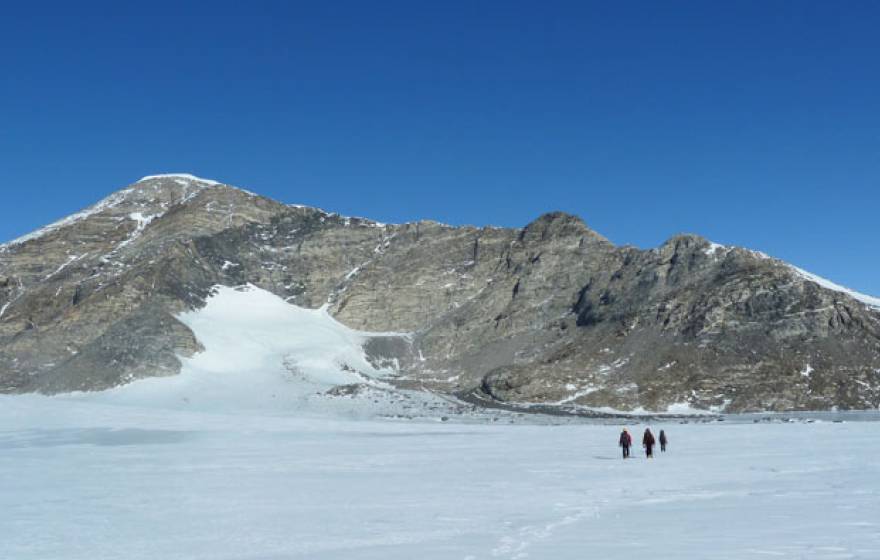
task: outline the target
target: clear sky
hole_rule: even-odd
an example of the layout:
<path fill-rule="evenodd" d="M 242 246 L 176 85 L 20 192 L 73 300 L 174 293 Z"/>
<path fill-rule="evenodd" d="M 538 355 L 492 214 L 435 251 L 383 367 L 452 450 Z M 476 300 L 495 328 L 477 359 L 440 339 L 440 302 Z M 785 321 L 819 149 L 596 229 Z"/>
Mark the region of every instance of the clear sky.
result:
<path fill-rule="evenodd" d="M 277 199 L 390 222 L 427 218 L 452 223 L 521 226 L 550 209 L 573 212 L 616 243 L 652 247 L 678 232 L 697 232 L 715 241 L 759 249 L 861 291 L 880 295 L 880 2 L 743 2 L 376 1 L 343 2 L 9 2 L 0 15 L 0 240 L 8 240 L 75 211 L 149 173 L 186 172 L 238 185 Z"/>

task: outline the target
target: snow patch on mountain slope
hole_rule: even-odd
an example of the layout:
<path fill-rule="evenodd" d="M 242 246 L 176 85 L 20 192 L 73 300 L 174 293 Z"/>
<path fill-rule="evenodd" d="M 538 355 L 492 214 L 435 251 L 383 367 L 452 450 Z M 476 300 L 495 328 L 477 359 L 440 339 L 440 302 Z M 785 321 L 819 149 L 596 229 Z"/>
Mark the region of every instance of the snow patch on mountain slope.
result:
<path fill-rule="evenodd" d="M 790 269 L 801 279 L 813 282 L 826 289 L 845 294 L 859 301 L 876 310 L 880 310 L 880 297 L 876 297 L 861 293 L 835 283 L 827 279 L 807 271 L 803 269 L 779 259 L 770 256 L 762 252 L 748 249 L 744 249 L 757 258 L 765 260 L 771 260 Z"/>
<path fill-rule="evenodd" d="M 184 181 L 191 181 L 214 186 L 223 184 L 214 180 L 201 178 L 191 174 L 185 173 L 171 173 L 169 174 L 164 174 L 150 175 L 143 177 L 136 182 L 139 183 L 153 180 L 172 179 L 176 179 Z"/>
<path fill-rule="evenodd" d="M 716 256 L 716 258 L 719 254 L 725 254 L 731 250 L 727 246 L 710 241 L 707 247 L 703 251 L 705 255 L 710 256 Z"/>
<path fill-rule="evenodd" d="M 130 244 L 138 238 L 149 224 L 156 219 L 164 215 L 164 211 L 157 214 L 145 215 L 140 212 L 134 212 L 129 215 L 130 219 L 136 222 L 135 230 L 129 235 L 129 237 L 119 244 L 114 252 L 119 250 Z"/>
<path fill-rule="evenodd" d="M 573 384 L 567 384 L 566 389 L 572 392 L 566 397 L 550 404 L 556 405 L 565 405 L 573 402 L 583 397 L 600 390 L 601 387 L 590 385 L 579 388 Z"/>
<path fill-rule="evenodd" d="M 842 286 L 797 267 L 793 265 L 788 265 L 797 275 L 804 279 L 815 283 L 827 289 L 845 294 L 873 308 L 880 309 L 880 298 L 863 294 Z"/>
<path fill-rule="evenodd" d="M 367 333 L 349 328 L 332 318 L 324 308 L 315 310 L 298 307 L 269 292 L 251 285 L 237 288 L 217 286 L 204 308 L 181 314 L 178 319 L 189 327 L 205 349 L 190 358 L 181 358 L 183 365 L 179 376 L 142 379 L 88 398 L 128 404 L 213 409 L 225 407 L 271 409 L 306 408 L 315 395 L 341 385 L 357 384 L 380 391 L 390 391 L 391 387 L 381 379 L 396 372 L 389 369 L 377 369 L 368 360 L 362 345 L 371 337 L 402 336 L 396 333 Z"/>
<path fill-rule="evenodd" d="M 69 255 L 67 261 L 63 263 L 54 271 L 45 277 L 44 280 L 48 280 L 61 272 L 71 264 L 82 258 L 87 255 Z"/>
<path fill-rule="evenodd" d="M 683 416 L 703 416 L 712 415 L 715 411 L 697 408 L 687 402 L 679 402 L 668 405 L 665 410 L 650 410 L 640 406 L 630 410 L 626 410 L 612 407 L 602 407 L 580 406 L 577 408 L 581 410 L 621 416 L 644 417 Z"/>
<path fill-rule="evenodd" d="M 168 174 L 161 174 L 145 176 L 138 180 L 135 184 L 155 180 L 172 179 L 176 183 L 185 187 L 196 187 L 194 190 L 187 193 L 182 201 L 184 203 L 195 197 L 200 191 L 206 187 L 222 186 L 227 184 L 215 180 L 203 178 L 187 173 L 172 173 Z M 259 197 L 256 193 L 250 191 L 239 187 L 233 187 L 234 189 L 252 197 Z"/>
<path fill-rule="evenodd" d="M 138 180 L 135 184 L 152 181 L 172 179 L 175 183 L 184 187 L 184 195 L 180 203 L 185 203 L 191 200 L 202 191 L 207 188 L 225 185 L 226 184 L 215 180 L 202 178 L 188 173 L 173 173 L 169 174 L 161 174 L 145 176 Z M 258 195 L 250 191 L 237 187 L 233 188 L 252 197 L 257 197 Z"/>

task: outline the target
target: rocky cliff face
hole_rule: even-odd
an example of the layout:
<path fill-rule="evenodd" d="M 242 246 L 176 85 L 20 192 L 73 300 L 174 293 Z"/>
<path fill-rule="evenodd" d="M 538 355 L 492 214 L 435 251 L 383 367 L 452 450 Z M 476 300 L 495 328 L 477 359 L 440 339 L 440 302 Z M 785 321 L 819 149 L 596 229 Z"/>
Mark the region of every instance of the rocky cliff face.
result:
<path fill-rule="evenodd" d="M 357 329 L 412 333 L 408 338 L 382 338 L 367 347 L 373 359 L 398 367 L 397 384 L 478 399 L 569 407 L 665 410 L 673 404 L 720 411 L 880 407 L 880 313 L 877 301 L 836 290 L 779 261 L 745 249 L 717 246 L 697 236 L 677 236 L 654 250 L 617 247 L 575 217 L 560 213 L 546 214 L 521 230 L 448 226 L 432 222 L 389 225 L 279 203 L 235 188 L 185 175 L 147 177 L 76 215 L 0 247 L 0 387 L 4 392 L 100 390 L 147 376 L 175 375 L 180 369 L 179 357 L 199 352 L 200 343 L 175 316 L 184 310 L 202 306 L 214 285 L 254 284 L 310 309 L 324 304 L 338 320 Z"/>

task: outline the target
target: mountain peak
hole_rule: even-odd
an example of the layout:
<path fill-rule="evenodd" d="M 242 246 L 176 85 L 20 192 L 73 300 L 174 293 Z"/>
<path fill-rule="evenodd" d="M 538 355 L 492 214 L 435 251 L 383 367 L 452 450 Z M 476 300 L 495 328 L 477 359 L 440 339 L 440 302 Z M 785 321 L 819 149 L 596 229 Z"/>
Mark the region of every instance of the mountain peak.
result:
<path fill-rule="evenodd" d="M 214 180 L 202 178 L 196 176 L 188 173 L 172 173 L 168 174 L 162 174 L 150 175 L 140 178 L 135 184 L 152 181 L 172 180 L 182 182 L 180 183 L 196 182 L 214 186 L 223 184 L 225 184 Z"/>
<path fill-rule="evenodd" d="M 524 241 L 531 240 L 541 240 L 569 236 L 584 236 L 599 241 L 611 244 L 608 240 L 588 227 L 582 219 L 575 215 L 560 211 L 554 211 L 543 214 L 522 229 L 519 238 Z"/>
<path fill-rule="evenodd" d="M 250 192 L 229 186 L 220 182 L 184 173 L 173 173 L 146 176 L 90 206 L 30 233 L 24 235 L 0 245 L 0 251 L 35 240 L 93 217 L 100 216 L 110 220 L 127 218 L 136 221 L 133 216 L 141 215 L 156 218 L 163 214 L 173 205 L 186 203 L 207 189 L 214 189 L 220 187 L 241 192 L 249 196 L 257 196 Z"/>

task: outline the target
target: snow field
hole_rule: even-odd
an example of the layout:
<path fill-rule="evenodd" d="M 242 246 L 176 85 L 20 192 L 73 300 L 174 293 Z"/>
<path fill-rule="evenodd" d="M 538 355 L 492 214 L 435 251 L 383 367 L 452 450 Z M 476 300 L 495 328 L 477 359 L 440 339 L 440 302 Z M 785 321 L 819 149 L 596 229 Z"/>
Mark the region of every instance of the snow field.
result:
<path fill-rule="evenodd" d="M 876 451 L 880 422 L 761 424 L 669 424 L 652 426 L 656 435 L 664 427 L 670 436 L 669 452 L 647 461 L 637 447 L 636 459 L 621 461 L 616 443 L 620 426 L 581 425 L 547 426 L 474 425 L 302 418 L 284 414 L 230 413 L 151 408 L 56 397 L 0 396 L 0 557 L 20 560 L 120 558 L 241 560 L 310 559 L 620 559 L 646 555 L 653 559 L 832 559 L 880 557 L 880 474 Z M 644 425 L 628 425 L 638 441 Z"/>
<path fill-rule="evenodd" d="M 373 368 L 361 346 L 370 337 L 400 334 L 358 332 L 338 323 L 323 310 L 301 309 L 251 285 L 237 289 L 218 287 L 205 308 L 180 315 L 206 349 L 185 360 L 179 376 L 141 380 L 107 392 L 53 397 L 0 395 L 0 559 L 36 559 L 339 560 L 627 559 L 637 556 L 681 560 L 773 558 L 832 560 L 880 557 L 880 463 L 877 450 L 880 422 L 705 423 L 661 424 L 671 438 L 669 452 L 647 461 L 637 446 L 634 459 L 622 461 L 616 444 L 621 425 L 570 424 L 575 420 L 533 417 L 546 425 L 508 425 L 524 417 L 496 411 L 452 417 L 449 424 L 427 419 L 429 407 L 444 405 L 440 397 L 391 389 L 382 379 L 395 372 Z M 350 398 L 328 397 L 326 390 L 356 382 L 374 392 Z M 401 411 L 406 405 L 421 410 L 421 421 L 375 419 Z M 647 419 L 628 425 L 637 443 Z"/>
<path fill-rule="evenodd" d="M 316 396 L 339 385 L 360 383 L 380 390 L 388 386 L 380 378 L 394 372 L 376 368 L 367 360 L 362 345 L 371 336 L 395 336 L 395 333 L 364 333 L 349 328 L 336 321 L 323 309 L 310 310 L 293 305 L 266 291 L 249 285 L 236 288 L 218 286 L 204 308 L 182 314 L 178 318 L 192 330 L 205 349 L 190 358 L 182 358 L 183 366 L 180 374 L 172 377 L 143 379 L 102 393 L 76 394 L 76 398 L 92 401 L 202 410 L 240 409 L 326 412 L 334 404 Z"/>

